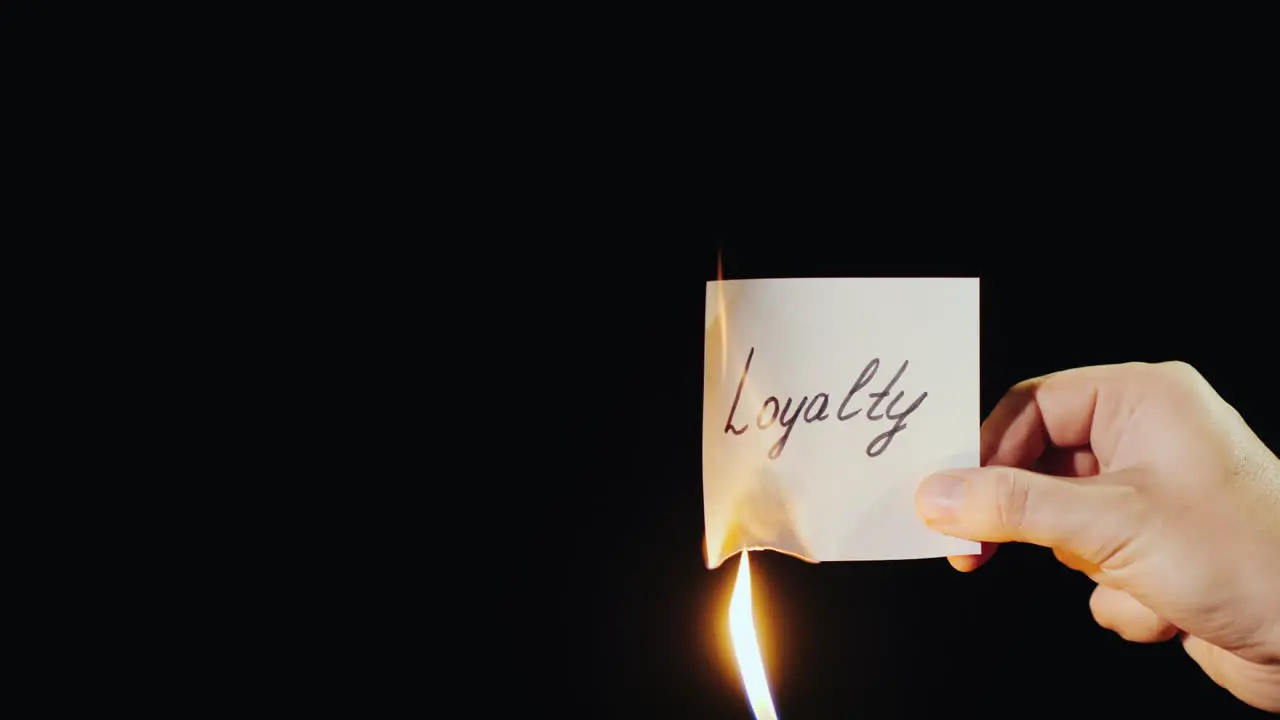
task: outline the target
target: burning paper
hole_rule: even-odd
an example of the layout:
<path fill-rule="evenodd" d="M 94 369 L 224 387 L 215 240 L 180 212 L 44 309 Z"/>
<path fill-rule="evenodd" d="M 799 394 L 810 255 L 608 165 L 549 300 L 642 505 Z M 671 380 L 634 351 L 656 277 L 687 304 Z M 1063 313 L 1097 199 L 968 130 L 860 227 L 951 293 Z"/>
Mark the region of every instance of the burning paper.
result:
<path fill-rule="evenodd" d="M 942 535 L 925 527 L 914 510 L 914 493 L 921 479 L 934 471 L 979 464 L 979 286 L 977 278 L 744 279 L 712 282 L 707 285 L 703 438 L 703 475 L 708 568 L 715 568 L 740 549 L 774 549 L 812 562 L 925 558 L 979 553 L 980 544 Z"/>

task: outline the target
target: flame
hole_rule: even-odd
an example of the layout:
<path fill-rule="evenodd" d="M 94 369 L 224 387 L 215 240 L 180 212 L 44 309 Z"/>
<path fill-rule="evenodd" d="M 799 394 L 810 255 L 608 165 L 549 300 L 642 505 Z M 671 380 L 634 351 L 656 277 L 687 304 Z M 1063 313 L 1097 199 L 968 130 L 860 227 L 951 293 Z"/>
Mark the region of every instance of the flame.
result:
<path fill-rule="evenodd" d="M 739 569 L 729 608 L 730 631 L 736 657 L 754 717 L 758 720 L 777 720 L 778 716 L 775 709 L 765 673 L 754 623 L 748 550 L 741 553 Z"/>

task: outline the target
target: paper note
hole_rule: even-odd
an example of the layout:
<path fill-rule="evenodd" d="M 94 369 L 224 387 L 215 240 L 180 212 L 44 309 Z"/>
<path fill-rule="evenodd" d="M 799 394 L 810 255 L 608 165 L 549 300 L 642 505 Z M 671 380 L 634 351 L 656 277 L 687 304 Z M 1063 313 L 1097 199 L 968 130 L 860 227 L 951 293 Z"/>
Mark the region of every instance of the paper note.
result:
<path fill-rule="evenodd" d="M 979 282 L 976 278 L 736 279 L 707 285 L 703 433 L 703 471 L 707 564 L 712 569 L 742 549 L 773 549 L 814 562 L 924 558 L 978 553 L 980 544 L 939 534 L 926 527 L 915 512 L 914 493 L 923 477 L 938 470 L 978 465 L 980 417 L 979 344 Z"/>

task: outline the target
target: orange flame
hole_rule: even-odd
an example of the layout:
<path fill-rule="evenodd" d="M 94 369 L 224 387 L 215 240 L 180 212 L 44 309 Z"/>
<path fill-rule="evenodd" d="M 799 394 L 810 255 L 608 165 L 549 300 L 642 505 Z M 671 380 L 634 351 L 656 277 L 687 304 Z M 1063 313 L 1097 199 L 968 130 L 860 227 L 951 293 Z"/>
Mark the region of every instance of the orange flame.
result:
<path fill-rule="evenodd" d="M 758 720 L 778 720 L 765 673 L 754 623 L 748 550 L 741 553 L 739 570 L 729 607 L 730 631 L 736 657 L 754 717 Z"/>

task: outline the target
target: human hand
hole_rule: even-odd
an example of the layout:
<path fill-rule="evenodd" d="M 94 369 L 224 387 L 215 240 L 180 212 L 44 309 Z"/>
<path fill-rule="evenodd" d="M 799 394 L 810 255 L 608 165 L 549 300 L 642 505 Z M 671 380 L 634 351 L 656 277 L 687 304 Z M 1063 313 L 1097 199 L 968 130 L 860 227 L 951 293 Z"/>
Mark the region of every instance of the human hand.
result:
<path fill-rule="evenodd" d="M 1010 390 L 982 425 L 981 468 L 953 470 L 926 478 L 916 494 L 917 509 L 931 529 L 984 543 L 982 555 L 953 557 L 949 561 L 962 572 L 978 568 L 1002 542 L 1026 542 L 1052 548 L 1057 559 L 1099 583 L 1089 603 L 1097 623 L 1134 642 L 1160 642 L 1179 636 L 1187 652 L 1211 678 L 1242 700 L 1265 711 L 1280 712 L 1280 462 L 1196 370 L 1183 363 L 1129 364 L 1076 369 L 1026 381 Z"/>

